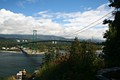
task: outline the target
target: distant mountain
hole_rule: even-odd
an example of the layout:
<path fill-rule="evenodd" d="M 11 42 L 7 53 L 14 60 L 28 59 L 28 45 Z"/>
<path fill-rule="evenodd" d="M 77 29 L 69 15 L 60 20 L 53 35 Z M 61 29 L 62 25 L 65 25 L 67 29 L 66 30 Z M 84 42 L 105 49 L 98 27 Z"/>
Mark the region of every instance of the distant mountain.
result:
<path fill-rule="evenodd" d="M 32 40 L 33 39 L 33 35 L 29 35 L 25 34 L 26 35 L 16 34 L 0 34 L 0 40 L 9 40 L 7 39 L 11 40 L 9 39 L 16 40 L 14 39 L 24 40 L 22 39 Z M 72 40 L 75 38 L 68 39 L 63 37 L 50 35 L 37 35 L 37 40 Z M 80 41 L 82 42 L 83 41 L 93 42 L 96 43 L 100 43 L 104 42 L 104 40 L 94 39 L 82 39 L 81 37 Z"/>
<path fill-rule="evenodd" d="M 0 40 L 3 40 L 7 38 L 1 37 L 0 36 Z"/>
<path fill-rule="evenodd" d="M 0 34 L 0 39 L 7 39 L 5 38 L 10 39 L 25 39 L 32 40 L 33 39 L 33 35 L 29 35 L 25 34 L 26 35 L 14 34 Z M 37 40 L 66 40 L 66 38 L 57 36 L 49 35 L 37 35 Z"/>

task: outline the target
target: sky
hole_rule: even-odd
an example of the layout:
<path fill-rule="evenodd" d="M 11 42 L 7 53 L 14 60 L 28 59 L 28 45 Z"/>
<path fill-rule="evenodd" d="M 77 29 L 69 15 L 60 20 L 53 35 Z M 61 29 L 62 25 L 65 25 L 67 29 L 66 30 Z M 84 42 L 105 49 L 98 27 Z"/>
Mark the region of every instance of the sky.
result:
<path fill-rule="evenodd" d="M 37 30 L 37 34 L 48 35 L 63 36 L 61 37 L 72 38 L 76 37 L 80 38 L 89 39 L 93 38 L 98 39 L 103 39 L 103 35 L 108 28 L 107 25 L 103 25 L 102 22 L 104 19 L 111 18 L 111 14 L 107 14 L 113 10 L 113 8 L 108 7 L 109 2 L 107 1 L 109 0 L 0 0 L 0 34 L 33 34 L 33 30 Z"/>

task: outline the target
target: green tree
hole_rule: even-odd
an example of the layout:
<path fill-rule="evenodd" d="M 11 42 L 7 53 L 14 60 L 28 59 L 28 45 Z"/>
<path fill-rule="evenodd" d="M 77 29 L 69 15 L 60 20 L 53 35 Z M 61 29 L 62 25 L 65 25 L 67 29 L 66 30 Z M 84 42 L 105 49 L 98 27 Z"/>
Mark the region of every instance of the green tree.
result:
<path fill-rule="evenodd" d="M 116 12 L 114 12 L 115 17 L 114 20 L 104 20 L 103 24 L 108 24 L 109 28 L 109 31 L 108 29 L 104 35 L 104 38 L 106 38 L 106 42 L 105 40 L 103 51 L 105 55 L 104 54 L 105 61 L 107 66 L 120 66 L 120 62 L 119 64 L 120 58 L 120 44 L 119 46 L 120 42 L 120 11 L 118 9 L 120 8 L 120 0 L 113 0 L 115 1 L 110 0 L 111 4 L 108 6 L 114 7 L 118 10 Z"/>
<path fill-rule="evenodd" d="M 78 80 L 88 80 L 89 77 L 89 80 L 94 80 L 95 78 L 94 73 L 96 70 L 94 68 L 94 64 L 93 63 L 95 59 L 94 54 L 92 49 L 93 49 L 91 45 L 89 43 L 88 45 L 85 43 L 81 44 L 79 40 L 76 38 L 75 38 L 71 46 L 70 57 L 68 62 L 70 63 L 69 66 L 71 69 L 70 68 L 71 72 L 70 76 L 71 74 L 71 77 L 72 75 L 71 80 L 73 79 Z M 89 74 L 90 73 L 92 74 Z"/>
<path fill-rule="evenodd" d="M 82 49 L 79 41 L 77 37 L 76 37 L 72 43 L 70 52 L 72 56 L 73 55 L 78 55 L 82 54 L 81 51 L 82 53 Z"/>
<path fill-rule="evenodd" d="M 96 75 L 95 73 L 97 68 L 95 67 L 99 65 L 95 65 L 99 63 L 100 63 L 101 66 L 101 61 L 97 59 L 98 60 L 94 60 L 96 59 L 94 56 L 94 51 L 92 51 L 93 48 L 94 47 L 90 45 L 92 44 L 81 44 L 79 40 L 77 39 L 79 38 L 75 38 L 71 45 L 70 54 L 69 53 L 69 58 L 66 59 L 68 60 L 60 61 L 58 57 L 57 63 L 51 60 L 50 60 L 48 64 L 44 64 L 42 68 L 41 67 L 37 75 L 36 76 L 36 80 L 96 80 L 95 75 Z"/>

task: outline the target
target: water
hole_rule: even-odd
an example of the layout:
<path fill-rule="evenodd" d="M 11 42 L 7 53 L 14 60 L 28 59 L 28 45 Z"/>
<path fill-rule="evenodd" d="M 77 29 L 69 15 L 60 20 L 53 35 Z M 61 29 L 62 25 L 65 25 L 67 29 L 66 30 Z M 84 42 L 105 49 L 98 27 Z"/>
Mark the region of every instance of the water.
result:
<path fill-rule="evenodd" d="M 43 55 L 29 56 L 27 56 L 22 53 L 12 53 L 4 52 L 0 52 L 0 77 L 7 77 L 13 75 L 14 75 L 21 70 L 26 69 L 27 73 L 31 73 L 40 66 L 40 63 L 41 65 Z"/>

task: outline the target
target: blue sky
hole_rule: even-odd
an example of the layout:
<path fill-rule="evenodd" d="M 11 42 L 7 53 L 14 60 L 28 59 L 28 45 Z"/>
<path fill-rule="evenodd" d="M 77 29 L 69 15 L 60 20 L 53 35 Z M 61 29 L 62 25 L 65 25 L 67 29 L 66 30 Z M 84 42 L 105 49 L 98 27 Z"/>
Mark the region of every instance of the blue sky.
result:
<path fill-rule="evenodd" d="M 55 12 L 70 12 L 81 11 L 81 12 L 88 8 L 93 9 L 97 8 L 99 6 L 108 2 L 108 0 L 0 0 L 0 9 L 4 8 L 5 9 L 9 10 L 16 13 L 23 13 L 25 15 L 32 15 L 38 12 L 47 10 Z"/>
<path fill-rule="evenodd" d="M 103 15 L 105 15 L 113 10 L 113 9 L 108 7 L 108 0 L 0 0 L 0 34 L 32 34 L 33 29 L 37 30 L 38 35 L 39 34 L 48 35 L 53 35 L 67 37 L 76 37 L 88 39 L 92 38 L 103 39 L 103 33 L 108 29 L 107 25 L 103 25 L 102 22 L 105 19 L 111 16 L 110 14 L 106 16 Z M 86 28 L 85 27 L 90 24 L 94 22 L 99 19 L 100 19 L 99 21 L 91 25 Z M 99 18 L 103 17 L 102 19 Z M 77 30 L 77 34 L 76 32 Z"/>

